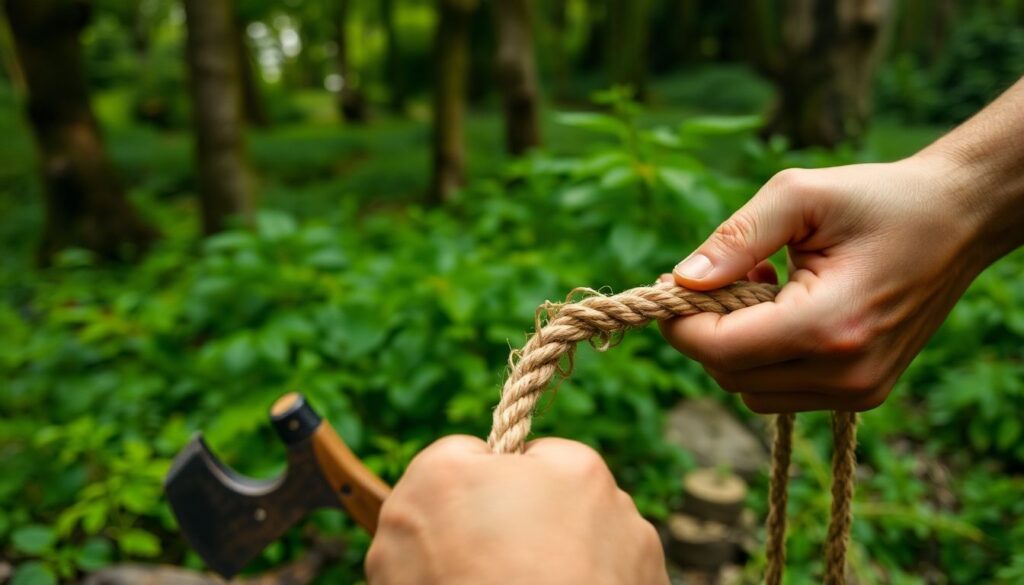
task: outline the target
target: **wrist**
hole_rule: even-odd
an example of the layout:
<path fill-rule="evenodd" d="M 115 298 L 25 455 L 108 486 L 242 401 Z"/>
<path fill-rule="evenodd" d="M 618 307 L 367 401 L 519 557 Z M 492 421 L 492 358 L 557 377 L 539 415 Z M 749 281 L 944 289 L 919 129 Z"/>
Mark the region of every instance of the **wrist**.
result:
<path fill-rule="evenodd" d="M 906 160 L 921 167 L 925 178 L 936 186 L 940 205 L 948 210 L 951 222 L 959 228 L 965 228 L 963 250 L 978 273 L 1003 256 L 1024 244 L 1024 174 L 1018 164 L 985 157 L 977 153 L 947 145 L 941 140 Z M 953 233 L 961 231 L 954 228 Z"/>

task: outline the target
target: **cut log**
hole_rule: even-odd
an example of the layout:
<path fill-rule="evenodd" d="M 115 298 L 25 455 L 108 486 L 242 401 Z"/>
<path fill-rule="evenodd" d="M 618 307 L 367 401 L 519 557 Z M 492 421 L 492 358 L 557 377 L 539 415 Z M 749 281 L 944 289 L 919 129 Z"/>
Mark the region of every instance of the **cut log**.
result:
<path fill-rule="evenodd" d="M 739 421 L 719 402 L 709 399 L 694 399 L 681 402 L 670 411 L 666 423 L 665 438 L 670 443 L 676 445 L 693 454 L 701 467 L 725 467 L 749 481 L 768 468 L 768 454 L 763 442 L 746 426 Z"/>
<path fill-rule="evenodd" d="M 686 475 L 683 480 L 684 501 L 683 512 L 703 520 L 715 521 L 734 527 L 739 519 L 747 493 L 747 485 L 740 477 L 727 471 L 712 469 L 699 469 Z"/>
<path fill-rule="evenodd" d="M 738 550 L 733 540 L 730 528 L 724 524 L 701 520 L 685 514 L 674 514 L 669 517 L 665 532 L 666 541 L 665 545 L 667 556 L 684 568 L 716 569 L 733 562 L 736 558 Z"/>

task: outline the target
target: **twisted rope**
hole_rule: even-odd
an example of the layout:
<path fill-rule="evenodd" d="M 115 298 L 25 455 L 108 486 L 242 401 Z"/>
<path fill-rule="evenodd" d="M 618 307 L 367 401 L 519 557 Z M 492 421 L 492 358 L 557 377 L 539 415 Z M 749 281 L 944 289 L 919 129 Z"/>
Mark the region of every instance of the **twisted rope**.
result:
<path fill-rule="evenodd" d="M 509 375 L 503 387 L 501 399 L 494 412 L 488 443 L 493 452 L 503 454 L 523 452 L 537 402 L 556 373 L 566 377 L 571 371 L 576 346 L 580 341 L 601 342 L 594 347 L 602 351 L 612 346 L 615 334 L 659 320 L 705 312 L 725 314 L 774 299 L 778 291 L 775 285 L 741 282 L 714 291 L 694 291 L 669 283 L 631 289 L 616 295 L 606 296 L 590 289 L 575 289 L 564 304 L 546 303 L 538 309 L 534 333 L 521 350 L 514 350 L 509 357 Z M 826 546 L 826 585 L 845 584 L 845 562 L 850 526 L 855 464 L 856 413 L 835 413 L 833 420 L 834 455 L 833 460 L 833 500 Z M 794 418 L 791 413 L 776 416 L 767 524 L 766 579 L 768 585 L 780 585 L 785 561 L 785 514 Z M 580 294 L 584 297 L 574 303 L 569 299 Z"/>
<path fill-rule="evenodd" d="M 793 433 L 795 418 L 792 413 L 776 415 L 775 420 L 769 490 L 769 507 L 766 523 L 766 560 L 765 585 L 781 585 L 786 555 L 785 549 L 786 509 L 788 497 L 788 482 L 791 458 Z"/>

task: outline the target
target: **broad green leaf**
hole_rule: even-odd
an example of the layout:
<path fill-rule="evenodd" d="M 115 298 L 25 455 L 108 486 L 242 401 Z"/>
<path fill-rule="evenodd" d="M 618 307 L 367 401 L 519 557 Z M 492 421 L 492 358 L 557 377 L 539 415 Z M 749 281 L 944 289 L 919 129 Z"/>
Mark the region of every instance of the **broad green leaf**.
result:
<path fill-rule="evenodd" d="M 10 585 L 57 585 L 57 580 L 56 575 L 50 567 L 38 561 L 31 561 L 22 564 L 17 567 L 12 578 Z"/>
<path fill-rule="evenodd" d="M 555 119 L 558 123 L 566 126 L 619 136 L 625 135 L 627 128 L 623 122 L 616 118 L 606 114 L 591 112 L 565 112 L 556 114 Z"/>
<path fill-rule="evenodd" d="M 87 540 L 77 551 L 75 557 L 75 562 L 78 567 L 85 571 L 96 571 L 110 564 L 113 556 L 113 545 L 106 539 L 98 537 L 94 537 Z"/>
<path fill-rule="evenodd" d="M 637 267 L 653 250 L 656 243 L 655 236 L 648 232 L 639 230 L 626 224 L 618 224 L 613 229 L 609 241 L 611 248 L 624 267 L 631 269 Z"/>
<path fill-rule="evenodd" d="M 709 116 L 697 117 L 688 119 L 681 124 L 680 131 L 682 135 L 721 135 L 745 132 L 754 130 L 760 127 L 763 122 L 761 116 Z"/>
<path fill-rule="evenodd" d="M 159 540 L 152 534 L 141 529 L 133 528 L 121 532 L 117 539 L 118 546 L 125 555 L 145 558 L 154 557 L 160 554 L 161 548 Z"/>
<path fill-rule="evenodd" d="M 18 551 L 28 555 L 39 555 L 51 550 L 56 540 L 56 535 L 54 531 L 51 527 L 38 524 L 32 524 L 18 528 L 11 534 L 11 540 L 14 547 Z"/>

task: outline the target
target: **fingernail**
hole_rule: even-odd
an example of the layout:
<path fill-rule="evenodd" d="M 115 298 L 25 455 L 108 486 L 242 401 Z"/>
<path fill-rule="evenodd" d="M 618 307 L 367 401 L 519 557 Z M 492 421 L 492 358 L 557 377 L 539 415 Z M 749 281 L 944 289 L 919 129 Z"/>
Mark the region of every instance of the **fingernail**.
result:
<path fill-rule="evenodd" d="M 694 253 L 675 266 L 674 272 L 682 277 L 693 280 L 698 280 L 708 275 L 712 271 L 713 266 L 710 260 L 703 254 Z"/>

